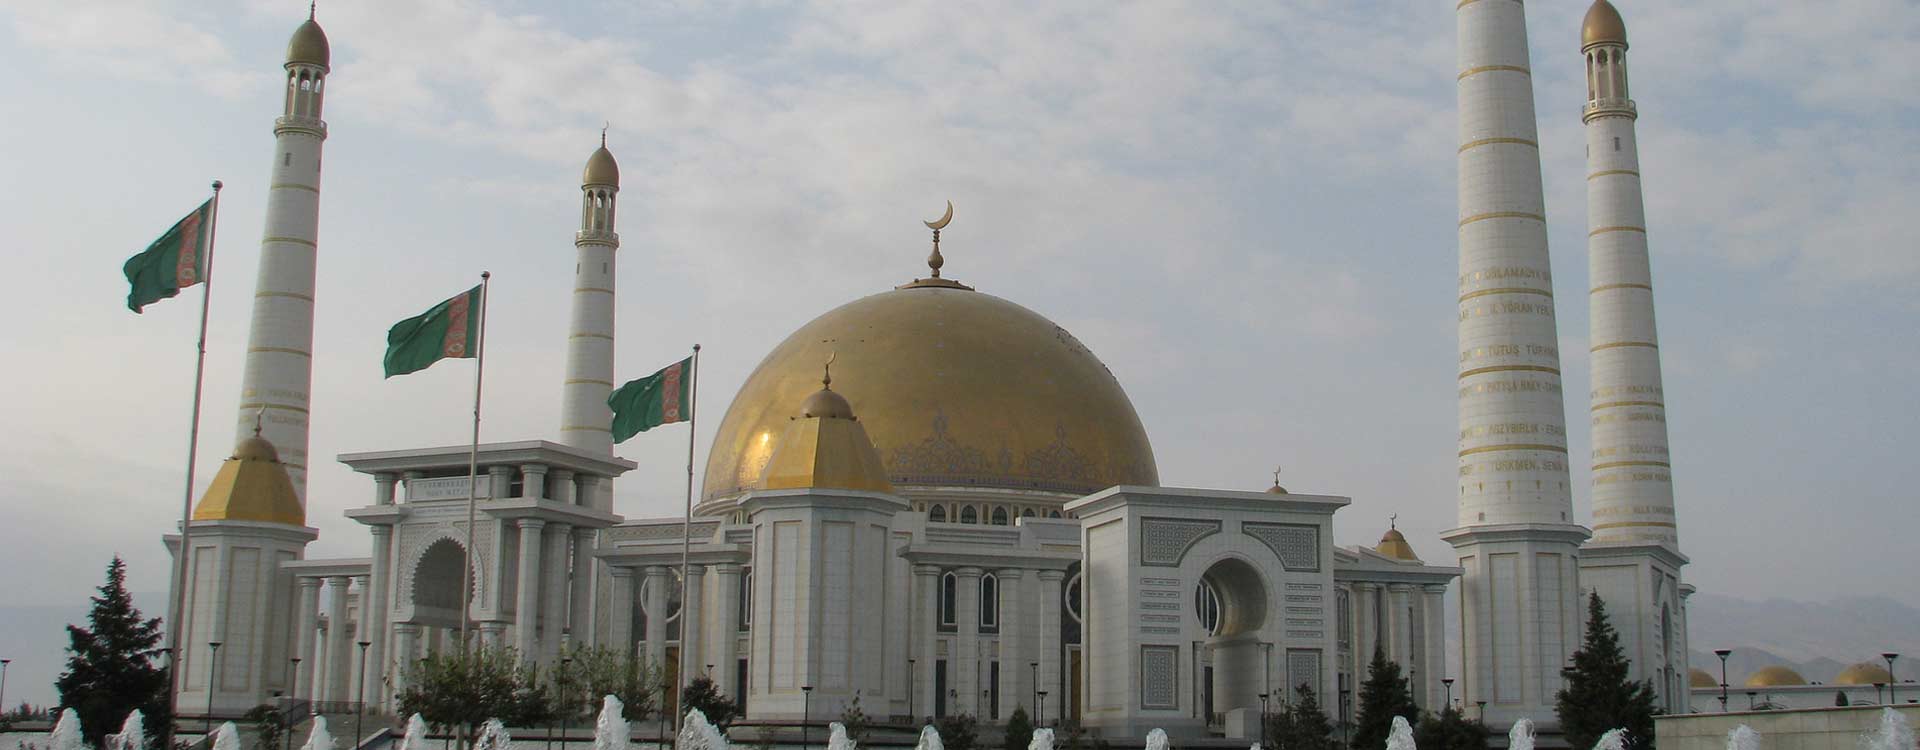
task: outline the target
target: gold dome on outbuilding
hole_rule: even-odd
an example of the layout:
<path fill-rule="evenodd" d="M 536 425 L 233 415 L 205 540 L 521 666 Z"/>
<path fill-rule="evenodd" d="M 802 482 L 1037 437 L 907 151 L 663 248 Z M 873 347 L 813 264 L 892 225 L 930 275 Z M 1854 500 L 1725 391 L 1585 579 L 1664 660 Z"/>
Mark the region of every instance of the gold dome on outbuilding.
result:
<path fill-rule="evenodd" d="M 719 425 L 706 466 L 703 499 L 709 502 L 733 497 L 755 485 L 786 438 L 793 406 L 820 390 L 820 364 L 835 355 L 835 384 L 858 396 L 864 429 L 883 463 L 886 478 L 910 497 L 914 487 L 967 487 L 1050 492 L 1077 497 L 1116 485 L 1158 485 L 1157 469 L 1148 436 L 1119 381 L 1089 349 L 1062 327 L 1014 302 L 963 287 L 922 285 L 882 292 L 838 307 L 806 323 L 775 347 L 748 377 Z"/>
<path fill-rule="evenodd" d="M 582 180 L 583 186 L 601 185 L 619 187 L 619 171 L 617 163 L 605 143 L 605 137 L 603 133 L 601 146 L 591 155 L 584 168 Z"/>
<path fill-rule="evenodd" d="M 196 521 L 252 521 L 304 526 L 304 512 L 285 467 L 278 459 L 274 446 L 267 440 L 256 435 L 240 441 L 229 459 L 224 462 L 209 487 L 196 506 L 192 518 Z"/>
<path fill-rule="evenodd" d="M 1717 687 L 1719 683 L 1710 673 L 1698 668 L 1693 668 L 1689 670 L 1689 686 L 1692 688 L 1710 688 Z"/>
<path fill-rule="evenodd" d="M 882 461 L 846 398 L 830 390 L 831 377 L 823 379 L 821 389 L 811 394 L 803 401 L 800 416 L 791 419 L 756 486 L 762 489 L 846 489 L 879 492 L 892 492 Z"/>
<path fill-rule="evenodd" d="M 1871 685 L 1877 683 L 1886 684 L 1892 682 L 1892 676 L 1882 664 L 1870 662 L 1861 662 L 1849 666 L 1844 669 L 1832 680 L 1835 685 Z"/>
<path fill-rule="evenodd" d="M 1375 551 L 1383 555 L 1397 560 L 1413 562 L 1421 562 L 1419 558 L 1403 534 L 1393 526 L 1385 533 L 1375 547 Z"/>
<path fill-rule="evenodd" d="M 1745 687 L 1777 687 L 1804 685 L 1808 682 L 1796 671 L 1783 665 L 1770 665 L 1757 670 L 1749 675 L 1745 682 Z"/>
<path fill-rule="evenodd" d="M 1607 0 L 1595 0 L 1585 16 L 1582 26 L 1582 50 L 1597 44 L 1616 44 L 1626 47 L 1627 41 L 1624 21 L 1617 9 Z"/>
<path fill-rule="evenodd" d="M 330 47 L 328 39 L 323 30 L 311 16 L 299 26 L 291 37 L 288 47 L 286 60 L 287 64 L 307 64 L 326 68 L 330 66 Z"/>

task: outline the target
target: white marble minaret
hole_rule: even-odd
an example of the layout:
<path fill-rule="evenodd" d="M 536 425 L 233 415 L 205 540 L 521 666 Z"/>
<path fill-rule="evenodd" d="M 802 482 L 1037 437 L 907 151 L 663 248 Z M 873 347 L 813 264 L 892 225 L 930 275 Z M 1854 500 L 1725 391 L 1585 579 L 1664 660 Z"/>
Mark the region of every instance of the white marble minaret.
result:
<path fill-rule="evenodd" d="M 618 165 L 606 146 L 603 133 L 601 146 L 590 156 L 583 174 L 581 224 L 576 236 L 576 277 L 573 289 L 562 403 L 561 443 L 598 454 L 612 455 L 611 412 L 606 402 L 614 386 L 615 326 L 615 265 L 619 239 L 615 226 L 615 207 L 619 180 Z"/>
<path fill-rule="evenodd" d="M 1680 570 L 1687 560 L 1679 553 L 1649 255 L 1635 133 L 1636 106 L 1629 96 L 1626 62 L 1627 42 L 1623 20 L 1608 0 L 1595 1 L 1581 28 L 1588 90 L 1583 117 L 1587 134 L 1589 261 L 1593 539 L 1582 552 L 1582 583 L 1601 594 L 1634 666 L 1633 679 L 1652 679 L 1668 710 L 1685 710 L 1686 640 Z"/>
<path fill-rule="evenodd" d="M 1580 617 L 1577 553 L 1588 532 L 1572 520 L 1559 357 L 1524 9 L 1520 0 L 1466 0 L 1457 5 L 1459 142 L 1458 493 L 1459 527 L 1442 534 L 1456 549 L 1464 574 L 1461 588 L 1465 702 L 1486 701 L 1485 720 L 1501 728 L 1524 716 L 1552 730 L 1554 693 L 1562 685 L 1558 670 L 1578 644 Z"/>
<path fill-rule="evenodd" d="M 254 436 L 256 417 L 264 411 L 262 436 L 276 446 L 295 490 L 304 506 L 306 487 L 319 198 L 322 146 L 328 132 L 321 113 L 330 56 L 327 37 L 311 15 L 293 35 L 288 47 L 283 112 L 274 122 L 275 148 L 267 198 L 267 209 L 237 421 L 236 440 Z"/>

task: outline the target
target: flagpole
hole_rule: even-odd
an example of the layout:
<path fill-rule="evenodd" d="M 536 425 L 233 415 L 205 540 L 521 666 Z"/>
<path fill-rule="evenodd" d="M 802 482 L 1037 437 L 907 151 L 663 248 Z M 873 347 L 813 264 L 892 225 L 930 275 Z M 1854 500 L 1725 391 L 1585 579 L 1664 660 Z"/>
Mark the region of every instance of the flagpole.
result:
<path fill-rule="evenodd" d="M 487 301 L 490 284 L 490 272 L 482 271 L 482 277 L 477 343 L 472 434 L 469 457 L 469 491 L 467 501 L 467 523 L 462 592 L 461 644 L 462 654 L 466 653 L 469 646 L 471 618 L 471 602 L 473 583 L 473 553 L 475 529 L 475 510 L 477 491 L 477 452 L 480 432 L 481 398 L 483 380 Z"/>
<path fill-rule="evenodd" d="M 688 681 L 689 666 L 686 661 L 686 644 L 693 641 L 694 636 L 689 635 L 693 626 L 684 615 L 689 604 L 691 526 L 696 432 L 697 422 L 698 363 L 701 346 L 696 343 L 692 349 L 689 395 L 688 421 L 689 425 L 688 455 L 685 496 L 685 513 L 683 523 L 682 573 L 681 577 L 682 599 L 682 647 L 680 653 L 680 666 L 676 690 L 682 690 Z M 679 726 L 680 718 L 676 710 L 675 727 Z"/>
<path fill-rule="evenodd" d="M 217 229 L 219 198 L 223 183 L 216 179 L 211 184 L 213 195 L 209 223 L 207 250 L 202 273 L 203 297 L 196 348 L 196 362 L 190 424 L 189 446 L 185 472 L 180 541 L 174 577 L 172 609 L 173 615 L 168 637 L 169 688 L 167 692 L 167 711 L 166 746 L 172 747 L 179 687 L 184 685 L 179 667 L 180 639 L 183 626 L 188 563 L 191 552 L 191 521 L 198 433 L 200 418 L 205 355 L 212 281 L 212 267 Z"/>

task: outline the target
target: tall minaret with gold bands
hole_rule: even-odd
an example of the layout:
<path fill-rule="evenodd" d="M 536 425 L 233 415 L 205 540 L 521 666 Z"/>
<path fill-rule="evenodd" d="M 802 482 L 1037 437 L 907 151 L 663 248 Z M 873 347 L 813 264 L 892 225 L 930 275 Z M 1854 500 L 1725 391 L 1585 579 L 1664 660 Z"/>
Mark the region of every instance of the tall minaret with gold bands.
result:
<path fill-rule="evenodd" d="M 1578 550 L 1588 533 L 1573 521 L 1556 323 L 1524 8 L 1521 0 L 1459 0 L 1457 5 L 1458 219 L 1458 527 L 1442 534 L 1456 549 L 1461 567 L 1465 700 L 1486 701 L 1485 720 L 1501 728 L 1524 716 L 1552 730 L 1555 695 L 1566 656 L 1577 647 L 1580 624 Z"/>
<path fill-rule="evenodd" d="M 1649 253 L 1635 130 L 1637 109 L 1629 94 L 1626 63 L 1627 39 L 1623 18 L 1608 0 L 1596 0 L 1585 17 L 1580 37 L 1588 90 L 1583 115 L 1587 139 L 1588 228 L 1590 332 L 1593 539 L 1582 549 L 1581 582 L 1605 600 L 1625 653 L 1632 661 L 1632 679 L 1652 681 L 1664 710 L 1686 710 L 1687 640 L 1685 630 L 1686 593 L 1680 570 L 1688 561 L 1679 551 Z"/>
<path fill-rule="evenodd" d="M 611 421 L 613 416 L 606 402 L 614 386 L 615 326 L 615 261 L 620 238 L 615 230 L 615 210 L 619 179 L 618 165 L 606 146 L 604 131 L 600 147 L 590 156 L 583 173 L 581 223 L 575 236 L 576 268 L 569 327 L 560 434 L 561 443 L 602 455 L 612 455 Z"/>
<path fill-rule="evenodd" d="M 330 59 L 329 40 L 311 15 L 294 33 L 288 45 L 283 111 L 274 124 L 275 150 L 267 198 L 267 207 L 236 429 L 236 441 L 254 437 L 256 416 L 262 416 L 259 435 L 275 445 L 304 509 L 308 460 L 309 416 L 322 145 L 328 134 L 322 111 Z"/>

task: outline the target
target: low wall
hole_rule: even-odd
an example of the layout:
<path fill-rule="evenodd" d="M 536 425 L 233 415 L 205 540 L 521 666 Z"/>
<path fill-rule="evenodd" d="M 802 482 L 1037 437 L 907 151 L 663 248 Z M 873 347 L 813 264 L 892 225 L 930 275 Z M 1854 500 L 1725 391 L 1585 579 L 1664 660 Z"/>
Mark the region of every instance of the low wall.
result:
<path fill-rule="evenodd" d="M 1878 730 L 1884 705 L 1778 710 L 1656 716 L 1656 746 L 1661 750 L 1727 750 L 1727 734 L 1742 723 L 1761 734 L 1760 750 L 1862 750 L 1861 736 Z M 1905 704 L 1897 708 L 1912 726 L 1920 727 L 1920 705 Z"/>

